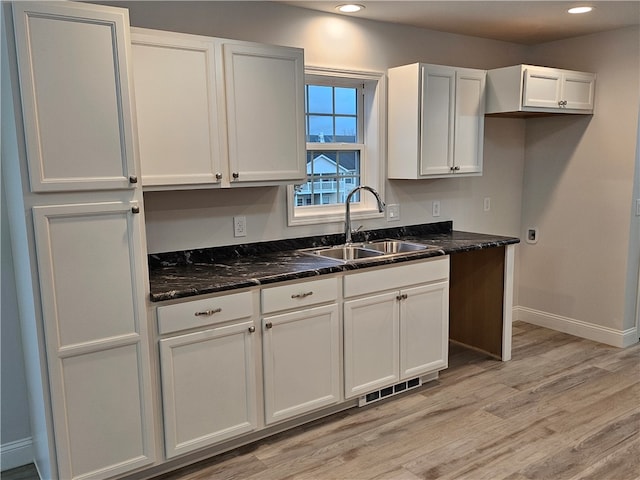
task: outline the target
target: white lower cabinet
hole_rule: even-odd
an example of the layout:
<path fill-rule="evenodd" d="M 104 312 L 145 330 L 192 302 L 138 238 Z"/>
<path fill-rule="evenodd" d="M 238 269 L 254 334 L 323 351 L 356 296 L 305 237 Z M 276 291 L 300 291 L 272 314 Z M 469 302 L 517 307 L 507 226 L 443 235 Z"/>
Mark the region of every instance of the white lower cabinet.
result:
<path fill-rule="evenodd" d="M 339 310 L 337 303 L 338 283 L 336 277 L 264 289 L 262 293 L 263 303 L 263 313 L 286 311 L 282 313 L 263 316 L 263 360 L 265 411 L 265 423 L 268 425 L 337 403 L 341 400 L 340 391 L 340 333 Z"/>
<path fill-rule="evenodd" d="M 432 371 L 447 368 L 448 364 L 448 280 L 403 290 L 400 293 L 400 381 Z"/>
<path fill-rule="evenodd" d="M 335 304 L 317 307 L 264 318 L 263 357 L 265 400 L 265 421 L 267 425 L 337 403 L 340 399 L 339 370 L 339 307 Z"/>
<path fill-rule="evenodd" d="M 51 476 L 63 479 L 90 478 L 111 478 L 151 464 L 155 459 L 153 444 L 154 431 L 146 313 L 144 306 L 145 276 L 142 236 L 144 227 L 137 201 L 104 202 L 38 206 L 33 207 L 33 215 L 48 369 L 57 457 L 58 473 Z"/>
<path fill-rule="evenodd" d="M 345 297 L 360 297 L 344 301 L 344 352 L 345 398 L 357 397 L 403 380 L 446 368 L 448 356 L 448 256 L 424 262 L 357 273 L 345 277 Z"/>
<path fill-rule="evenodd" d="M 395 266 L 389 266 L 311 280 L 294 282 L 157 307 L 158 325 L 166 459 L 208 447 L 326 408 L 399 382 L 447 368 L 449 256 Z"/>
<path fill-rule="evenodd" d="M 396 298 L 398 294 L 393 292 L 383 294 L 345 302 L 344 306 L 345 376 L 345 397 L 349 398 L 363 394 L 397 382 L 399 378 L 399 311 Z"/>
<path fill-rule="evenodd" d="M 202 324 L 209 324 L 204 330 L 170 337 L 160 340 L 160 353 L 166 458 L 170 458 L 224 441 L 254 430 L 258 427 L 257 415 L 255 354 L 256 330 L 252 310 L 252 297 L 250 291 L 206 300 L 202 300 L 158 308 L 158 314 L 161 330 L 169 328 L 166 324 L 173 320 L 172 329 L 177 329 L 180 325 L 194 327 L 194 319 Z M 226 314 L 230 310 L 238 317 L 234 320 Z"/>

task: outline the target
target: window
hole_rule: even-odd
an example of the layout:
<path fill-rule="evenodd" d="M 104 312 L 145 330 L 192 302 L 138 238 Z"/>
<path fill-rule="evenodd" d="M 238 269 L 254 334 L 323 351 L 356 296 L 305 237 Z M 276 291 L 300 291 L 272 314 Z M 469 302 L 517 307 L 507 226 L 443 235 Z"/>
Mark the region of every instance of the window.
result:
<path fill-rule="evenodd" d="M 381 108 L 384 103 L 381 98 L 384 74 L 327 70 L 308 68 L 306 72 L 305 101 L 305 120 L 307 148 L 306 157 L 306 183 L 291 186 L 288 193 L 289 213 L 289 225 L 342 221 L 344 217 L 344 203 L 348 194 L 358 185 L 370 185 L 381 193 L 382 141 L 380 127 L 382 120 Z M 373 199 L 357 194 L 352 200 L 353 218 L 380 216 Z"/>

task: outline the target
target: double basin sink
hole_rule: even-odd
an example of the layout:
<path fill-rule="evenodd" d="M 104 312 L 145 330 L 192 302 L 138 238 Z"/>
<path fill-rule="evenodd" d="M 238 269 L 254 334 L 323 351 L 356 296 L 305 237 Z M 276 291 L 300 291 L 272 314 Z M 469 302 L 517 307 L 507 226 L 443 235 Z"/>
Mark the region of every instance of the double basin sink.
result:
<path fill-rule="evenodd" d="M 360 261 L 390 257 L 396 255 L 439 249 L 440 247 L 413 243 L 400 240 L 386 239 L 373 241 L 326 247 L 319 247 L 302 250 L 303 253 L 346 262 Z"/>

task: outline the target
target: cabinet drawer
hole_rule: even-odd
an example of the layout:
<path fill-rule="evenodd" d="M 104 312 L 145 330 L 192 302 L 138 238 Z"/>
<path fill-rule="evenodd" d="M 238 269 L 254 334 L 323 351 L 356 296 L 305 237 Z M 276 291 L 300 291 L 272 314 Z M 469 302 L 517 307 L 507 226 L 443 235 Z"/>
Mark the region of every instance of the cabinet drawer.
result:
<path fill-rule="evenodd" d="M 325 279 L 303 282 L 264 289 L 262 291 L 262 313 L 268 313 L 295 308 L 304 307 L 325 302 L 336 301 L 338 294 L 338 278 L 327 278 Z"/>
<path fill-rule="evenodd" d="M 164 334 L 214 324 L 251 317 L 253 313 L 253 296 L 250 291 L 217 297 L 193 301 L 167 306 L 157 307 L 159 333 Z"/>
<path fill-rule="evenodd" d="M 351 297 L 381 291 L 403 288 L 410 285 L 435 281 L 449 278 L 449 256 L 444 256 L 421 262 L 388 267 L 380 269 L 358 272 L 360 273 L 349 274 L 344 277 L 344 297 Z"/>

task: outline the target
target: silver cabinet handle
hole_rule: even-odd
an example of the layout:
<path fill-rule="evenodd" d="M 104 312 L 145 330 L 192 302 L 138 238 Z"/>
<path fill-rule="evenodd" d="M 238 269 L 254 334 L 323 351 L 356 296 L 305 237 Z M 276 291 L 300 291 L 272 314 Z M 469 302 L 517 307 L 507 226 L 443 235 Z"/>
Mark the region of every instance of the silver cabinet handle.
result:
<path fill-rule="evenodd" d="M 272 322 L 266 322 L 265 324 L 265 328 L 270 329 L 273 327 L 273 326 Z"/>
<path fill-rule="evenodd" d="M 218 172 L 215 175 L 216 180 L 221 180 L 222 178 L 222 174 Z"/>
<path fill-rule="evenodd" d="M 455 171 L 459 171 L 460 170 L 460 166 L 455 166 L 454 169 Z"/>
<path fill-rule="evenodd" d="M 237 172 L 233 172 L 232 175 L 233 179 L 238 179 L 239 177 L 239 173 Z"/>
<path fill-rule="evenodd" d="M 308 291 L 310 292 L 305 292 L 296 294 L 292 294 L 291 297 L 293 299 L 303 299 L 309 296 L 313 295 L 313 291 Z"/>
<path fill-rule="evenodd" d="M 140 212 L 140 207 L 136 205 L 131 208 L 131 212 L 134 214 L 139 214 Z"/>
<path fill-rule="evenodd" d="M 396 296 L 396 300 L 400 301 L 402 300 L 406 300 L 408 297 L 408 295 L 406 294 L 401 294 Z"/>
<path fill-rule="evenodd" d="M 256 329 L 255 330 L 255 326 L 252 326 L 248 328 L 248 332 L 250 333 L 254 333 Z"/>
<path fill-rule="evenodd" d="M 222 310 L 221 308 L 217 308 L 215 309 L 210 310 L 195 312 L 194 315 L 197 316 L 210 316 L 221 312 Z"/>
<path fill-rule="evenodd" d="M 133 175 L 132 175 L 130 176 L 129 177 L 129 181 L 131 184 L 135 184 L 139 181 L 138 180 L 137 176 Z"/>

